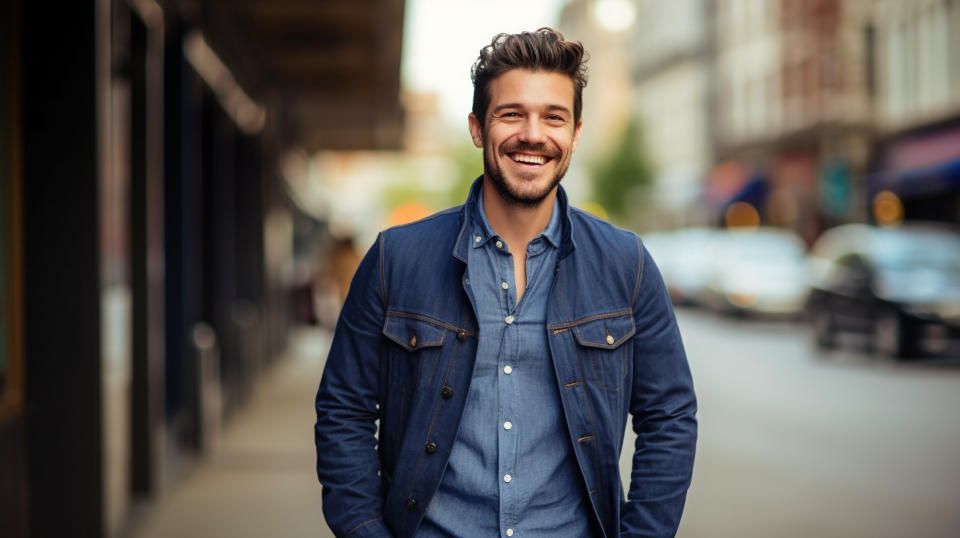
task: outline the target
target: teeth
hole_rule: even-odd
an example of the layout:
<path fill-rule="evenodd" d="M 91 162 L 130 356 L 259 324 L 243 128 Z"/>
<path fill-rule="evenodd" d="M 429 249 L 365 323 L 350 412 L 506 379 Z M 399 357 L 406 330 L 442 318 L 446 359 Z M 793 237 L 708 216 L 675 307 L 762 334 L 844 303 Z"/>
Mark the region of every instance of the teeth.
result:
<path fill-rule="evenodd" d="M 546 157 L 539 155 L 518 154 L 514 154 L 510 156 L 514 161 L 519 162 L 531 164 L 536 164 L 540 165 L 546 163 Z"/>

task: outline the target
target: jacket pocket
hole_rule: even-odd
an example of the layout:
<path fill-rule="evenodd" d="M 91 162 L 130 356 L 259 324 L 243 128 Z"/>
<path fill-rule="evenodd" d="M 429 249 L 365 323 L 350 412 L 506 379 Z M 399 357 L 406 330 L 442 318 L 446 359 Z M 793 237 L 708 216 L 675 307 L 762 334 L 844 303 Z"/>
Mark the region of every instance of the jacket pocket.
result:
<path fill-rule="evenodd" d="M 580 349 L 581 356 L 586 356 L 588 376 L 594 382 L 604 389 L 618 391 L 626 372 L 626 363 L 631 347 L 626 344 L 636 332 L 632 311 L 627 310 L 590 317 L 573 325 L 571 330 Z"/>
<path fill-rule="evenodd" d="M 394 344 L 390 346 L 391 372 L 391 380 L 409 389 L 428 385 L 432 382 L 443 347 L 450 329 L 431 319 L 417 314 L 398 312 L 388 312 L 382 334 Z"/>

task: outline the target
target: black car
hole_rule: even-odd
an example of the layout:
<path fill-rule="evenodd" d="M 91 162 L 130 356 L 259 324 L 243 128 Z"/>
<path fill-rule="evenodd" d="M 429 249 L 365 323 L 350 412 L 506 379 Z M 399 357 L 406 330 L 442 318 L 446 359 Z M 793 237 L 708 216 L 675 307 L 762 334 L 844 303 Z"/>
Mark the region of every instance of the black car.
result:
<path fill-rule="evenodd" d="M 839 333 L 854 332 L 867 335 L 875 351 L 887 356 L 900 357 L 930 353 L 935 354 L 954 353 L 960 338 L 960 234 L 956 229 L 927 223 L 912 223 L 893 227 L 879 227 L 863 224 L 844 225 L 828 230 L 819 238 L 810 251 L 810 294 L 807 307 L 817 344 L 823 347 L 834 347 Z"/>

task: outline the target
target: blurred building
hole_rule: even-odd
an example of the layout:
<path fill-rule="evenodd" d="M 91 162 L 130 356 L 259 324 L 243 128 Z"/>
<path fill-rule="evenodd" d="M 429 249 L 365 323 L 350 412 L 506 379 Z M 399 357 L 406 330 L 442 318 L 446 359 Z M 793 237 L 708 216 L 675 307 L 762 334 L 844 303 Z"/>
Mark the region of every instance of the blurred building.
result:
<path fill-rule="evenodd" d="M 636 0 L 637 18 L 632 40 L 628 44 L 633 89 L 632 108 L 640 119 L 647 149 L 651 155 L 655 169 L 656 227 L 672 227 L 706 223 L 706 217 L 699 207 L 703 178 L 713 161 L 713 153 L 710 123 L 712 116 L 709 109 L 712 84 L 712 27 L 710 20 L 711 3 L 705 0 L 679 0 L 668 2 Z"/>
<path fill-rule="evenodd" d="M 3 322 L 0 346 L 0 529 L 2 536 L 118 536 L 215 443 L 218 424 L 244 402 L 252 382 L 281 350 L 291 321 L 289 290 L 300 233 L 326 226 L 299 208 L 284 177 L 284 156 L 298 152 L 399 148 L 404 125 L 398 90 L 403 0 L 305 2 L 298 0 L 98 0 L 94 2 L 32 2 L 13 0 L 0 6 L 0 195 L 0 306 Z"/>
<path fill-rule="evenodd" d="M 878 192 L 893 192 L 903 205 L 903 218 L 960 222 L 960 28 L 960 6 L 955 2 L 923 1 L 919 2 L 834 0 L 798 1 L 718 0 L 715 4 L 716 58 L 715 128 L 713 137 L 718 167 L 706 178 L 707 193 L 721 193 L 710 201 L 721 222 L 724 208 L 736 200 L 755 204 L 766 223 L 794 228 L 809 242 L 828 226 L 843 222 L 872 220 L 871 204 Z"/>
<path fill-rule="evenodd" d="M 633 13 L 629 12 L 612 26 L 597 15 L 597 0 L 571 0 L 561 11 L 556 27 L 568 39 L 581 42 L 589 55 L 587 63 L 588 82 L 583 92 L 582 130 L 576 157 L 572 159 L 568 173 L 564 180 L 564 186 L 574 204 L 581 204 L 590 197 L 591 189 L 589 169 L 592 163 L 602 158 L 617 144 L 633 114 L 632 107 L 632 85 L 630 75 L 628 50 L 633 34 Z"/>
<path fill-rule="evenodd" d="M 906 2 L 884 0 L 872 2 L 865 16 L 864 38 L 868 48 L 867 76 L 869 93 L 874 106 L 875 146 L 867 193 L 871 198 L 884 190 L 894 192 L 902 202 L 905 219 L 937 220 L 960 223 L 960 2 L 930 0 Z"/>
<path fill-rule="evenodd" d="M 830 223 L 862 218 L 862 183 L 870 142 L 870 102 L 866 99 L 865 56 L 862 20 L 866 3 L 837 0 L 798 1 L 718 0 L 715 5 L 717 87 L 715 97 L 716 122 L 713 137 L 718 162 L 732 161 L 739 165 L 740 177 L 733 181 L 728 173 L 711 175 L 706 182 L 721 181 L 728 184 L 716 191 L 727 197 L 711 200 L 719 214 L 735 200 L 754 204 L 765 223 L 793 228 L 810 243 Z"/>

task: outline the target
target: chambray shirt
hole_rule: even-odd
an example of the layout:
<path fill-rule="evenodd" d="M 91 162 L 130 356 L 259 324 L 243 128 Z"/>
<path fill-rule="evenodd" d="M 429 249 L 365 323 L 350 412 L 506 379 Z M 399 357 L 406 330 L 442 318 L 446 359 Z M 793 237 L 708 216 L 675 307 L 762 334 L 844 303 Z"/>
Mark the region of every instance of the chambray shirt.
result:
<path fill-rule="evenodd" d="M 494 233 L 484 214 L 480 195 L 471 222 L 472 239 L 465 284 L 475 306 L 479 324 L 479 339 L 475 366 L 459 431 L 438 489 L 427 509 L 416 536 L 428 538 L 442 536 L 512 537 L 539 536 L 582 538 L 593 535 L 587 494 L 571 450 L 555 374 L 548 348 L 546 322 L 547 297 L 551 290 L 561 233 L 561 211 L 556 203 L 547 228 L 528 244 L 526 265 L 527 289 L 517 305 L 513 261 L 506 243 Z"/>

